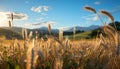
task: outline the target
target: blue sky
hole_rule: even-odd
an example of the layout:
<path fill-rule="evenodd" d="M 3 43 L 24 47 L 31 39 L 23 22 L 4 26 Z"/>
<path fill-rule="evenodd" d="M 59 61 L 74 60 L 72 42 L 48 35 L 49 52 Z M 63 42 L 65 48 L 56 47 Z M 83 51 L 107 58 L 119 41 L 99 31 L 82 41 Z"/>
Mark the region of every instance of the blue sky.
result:
<path fill-rule="evenodd" d="M 95 8 L 98 13 L 99 13 L 100 10 L 105 10 L 109 11 L 114 17 L 116 22 L 117 21 L 120 21 L 120 1 L 118 0 L 0 0 L 0 26 L 8 26 L 8 21 L 11 19 L 7 18 L 10 16 L 6 16 L 6 14 L 10 14 L 12 12 L 15 17 L 13 22 L 14 26 L 18 26 L 30 28 L 35 28 L 45 26 L 47 26 L 47 23 L 51 23 L 53 29 L 54 28 L 72 27 L 75 26 L 83 26 L 98 25 L 102 25 L 102 24 L 99 19 L 95 14 L 90 12 L 83 9 L 85 6 L 89 6 Z M 101 15 L 102 19 L 108 23 L 110 20 L 106 17 Z M 38 24 L 36 23 L 43 23 L 35 26 L 31 24 Z"/>

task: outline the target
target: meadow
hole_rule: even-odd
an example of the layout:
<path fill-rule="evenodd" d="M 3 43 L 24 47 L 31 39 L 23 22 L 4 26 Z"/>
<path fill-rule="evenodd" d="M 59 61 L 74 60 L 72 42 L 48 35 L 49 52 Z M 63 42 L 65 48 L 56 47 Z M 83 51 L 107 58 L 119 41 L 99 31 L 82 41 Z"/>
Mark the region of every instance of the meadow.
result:
<path fill-rule="evenodd" d="M 45 37 L 47 38 L 45 39 L 39 38 L 37 34 L 39 33 L 36 33 L 35 37 L 33 37 L 32 32 L 28 35 L 26 29 L 24 29 L 23 28 L 21 36 L 22 34 L 23 39 L 15 39 L 15 38 L 11 40 L 4 39 L 0 39 L 0 69 L 120 69 L 120 46 L 119 31 L 117 31 L 114 27 L 104 24 L 102 31 L 104 31 L 104 34 L 103 32 L 99 34 L 98 33 L 99 37 L 97 37 L 89 39 L 77 39 L 78 35 L 82 36 L 86 35 L 86 33 L 80 34 L 75 34 L 75 30 L 73 36 L 75 37 L 70 36 L 68 37 L 64 37 L 63 34 L 62 30 L 59 31 L 59 37 L 56 37 L 51 34 L 51 26 L 52 25 L 48 24 L 48 29 L 49 35 Z M 112 16 L 108 13 L 106 11 L 102 11 L 100 12 L 108 16 L 113 21 L 114 21 Z M 97 12 L 92 8 L 90 7 L 85 7 L 85 9 L 89 10 L 95 13 Z M 11 27 L 11 22 L 9 22 L 9 26 Z M 75 39 L 70 39 L 68 38 L 73 38 Z M 13 18 L 12 16 L 12 20 L 13 22 Z M 88 31 L 87 33 L 89 33 Z M 14 35 L 14 32 L 13 33 Z"/>
<path fill-rule="evenodd" d="M 79 40 L 75 41 L 72 41 L 68 39 L 60 41 L 58 39 L 51 36 L 46 41 L 37 39 L 25 40 L 26 41 L 21 40 L 17 40 L 17 39 L 12 41 L 8 40 L 1 40 L 0 53 L 0 69 L 120 69 L 120 65 L 119 67 L 120 61 L 120 56 L 116 53 L 117 49 L 117 47 L 115 44 L 115 42 L 107 38 L 103 38 L 102 35 L 100 38 L 90 39 L 92 40 L 84 39 Z"/>

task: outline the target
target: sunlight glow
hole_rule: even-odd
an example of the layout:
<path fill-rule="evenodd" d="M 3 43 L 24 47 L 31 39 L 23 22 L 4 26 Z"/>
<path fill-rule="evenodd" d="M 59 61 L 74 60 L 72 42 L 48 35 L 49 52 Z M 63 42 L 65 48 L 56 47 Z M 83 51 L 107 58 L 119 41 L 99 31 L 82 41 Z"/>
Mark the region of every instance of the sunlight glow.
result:
<path fill-rule="evenodd" d="M 7 14 L 0 12 L 0 26 L 9 26 L 7 24 L 8 20 L 6 15 Z"/>

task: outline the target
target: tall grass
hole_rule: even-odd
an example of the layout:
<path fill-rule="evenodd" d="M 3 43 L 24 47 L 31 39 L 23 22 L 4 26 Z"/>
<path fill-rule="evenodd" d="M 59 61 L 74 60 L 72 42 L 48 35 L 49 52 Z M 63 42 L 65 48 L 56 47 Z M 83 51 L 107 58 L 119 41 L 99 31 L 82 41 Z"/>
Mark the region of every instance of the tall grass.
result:
<path fill-rule="evenodd" d="M 51 34 L 51 26 L 52 25 L 48 24 L 48 29 L 50 36 Z"/>
<path fill-rule="evenodd" d="M 27 31 L 28 30 L 24 29 L 22 31 L 23 40 L 14 40 L 14 42 L 8 41 L 8 45 L 7 42 L 7 40 L 5 40 L 1 43 L 0 50 L 0 69 L 120 69 L 120 65 L 119 46 L 119 35 L 116 29 L 108 25 L 104 25 L 103 29 L 104 33 L 101 33 L 99 38 L 96 37 L 96 38 L 88 40 L 86 39 L 82 39 L 78 41 L 72 41 L 68 39 L 64 40 L 63 37 L 63 31 L 61 28 L 59 31 L 59 39 L 53 36 L 48 36 L 46 41 L 39 38 L 35 39 L 36 38 L 32 38 L 33 36 L 31 31 L 28 37 L 27 32 Z M 97 12 L 92 8 L 86 7 L 86 8 L 95 13 Z M 51 27 L 52 26 L 48 25 L 48 31 L 51 32 Z M 75 36 L 75 32 L 74 31 L 74 34 Z M 106 36 L 103 35 L 105 34 Z M 75 31 L 75 29 L 73 30 Z M 117 55 L 116 53 L 117 51 Z"/>
<path fill-rule="evenodd" d="M 62 42 L 63 38 L 63 29 L 59 29 L 59 40 L 61 40 Z"/>

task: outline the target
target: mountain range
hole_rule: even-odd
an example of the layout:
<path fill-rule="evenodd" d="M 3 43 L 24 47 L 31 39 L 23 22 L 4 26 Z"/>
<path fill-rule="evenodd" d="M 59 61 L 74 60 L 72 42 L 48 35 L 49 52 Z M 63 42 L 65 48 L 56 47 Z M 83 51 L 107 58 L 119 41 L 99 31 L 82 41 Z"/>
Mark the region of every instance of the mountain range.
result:
<path fill-rule="evenodd" d="M 0 35 L 4 35 L 10 38 L 9 35 L 12 35 L 13 30 L 17 36 L 21 36 L 22 28 L 20 27 L 11 27 L 13 28 L 5 27 L 0 27 L 1 32 L 0 30 Z M 39 27 L 41 28 L 31 29 L 26 29 L 28 33 L 28 35 L 31 30 L 33 33 L 34 36 L 36 31 L 38 31 L 39 34 L 40 32 L 40 36 L 42 33 L 42 35 L 49 34 L 48 29 L 47 27 Z M 84 27 L 76 26 L 75 29 L 76 27 L 76 31 L 86 31 L 84 32 L 91 30 L 98 29 L 96 28 L 102 27 L 97 25 L 93 25 L 88 27 Z M 74 27 L 70 27 L 62 30 L 65 32 L 72 32 L 74 28 Z M 59 32 L 59 30 L 57 29 L 52 29 L 52 33 L 54 34 L 58 34 Z M 10 33 L 9 34 L 9 32 L 10 32 Z"/>
<path fill-rule="evenodd" d="M 97 29 L 98 28 L 102 26 L 94 25 L 90 25 L 92 26 L 86 27 L 75 26 L 77 32 L 78 31 L 86 31 L 84 32 L 91 30 Z M 31 31 L 35 32 L 36 31 L 41 32 L 48 33 L 48 28 L 46 27 L 39 27 L 41 28 L 29 29 L 27 28 L 28 33 L 29 32 Z M 8 27 L 1 27 L 2 29 L 11 30 L 17 32 L 21 32 L 22 31 L 22 27 L 14 27 L 10 28 Z M 74 28 L 75 27 L 71 27 L 63 29 L 63 31 L 68 32 L 72 32 Z M 52 33 L 58 33 L 60 31 L 57 29 L 52 29 Z"/>
<path fill-rule="evenodd" d="M 78 26 L 66 28 L 64 31 L 68 32 L 72 32 L 74 29 L 75 27 L 76 31 L 84 31 L 86 31 L 84 32 L 91 30 L 97 29 L 98 28 L 102 26 L 94 25 L 92 25 L 88 27 L 82 27 Z"/>

